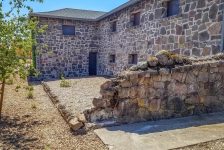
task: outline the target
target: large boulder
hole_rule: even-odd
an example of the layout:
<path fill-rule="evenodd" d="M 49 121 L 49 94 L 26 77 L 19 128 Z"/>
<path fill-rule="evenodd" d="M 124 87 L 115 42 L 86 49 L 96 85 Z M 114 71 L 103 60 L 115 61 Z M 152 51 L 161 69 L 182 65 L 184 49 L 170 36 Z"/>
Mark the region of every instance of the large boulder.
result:
<path fill-rule="evenodd" d="M 173 61 L 171 58 L 171 53 L 169 51 L 163 50 L 161 51 L 159 51 L 155 56 L 158 60 L 159 64 L 162 66 L 168 66 L 173 65 L 174 62 Z"/>

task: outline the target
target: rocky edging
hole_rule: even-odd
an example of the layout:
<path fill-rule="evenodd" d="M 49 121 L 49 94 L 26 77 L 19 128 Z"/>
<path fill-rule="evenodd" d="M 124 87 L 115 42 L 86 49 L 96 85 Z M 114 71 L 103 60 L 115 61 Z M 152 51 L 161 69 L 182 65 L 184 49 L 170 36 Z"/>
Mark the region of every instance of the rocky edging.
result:
<path fill-rule="evenodd" d="M 50 88 L 47 84 L 46 82 L 42 82 L 41 84 L 42 84 L 44 90 L 47 94 L 53 103 L 56 107 L 63 118 L 73 131 L 78 131 L 83 129 L 87 130 L 83 127 L 85 127 L 86 120 L 84 114 L 80 114 L 77 116 L 75 116 L 67 110 L 66 109 L 64 105 L 60 104 L 60 102 L 57 96 L 52 92 Z"/>

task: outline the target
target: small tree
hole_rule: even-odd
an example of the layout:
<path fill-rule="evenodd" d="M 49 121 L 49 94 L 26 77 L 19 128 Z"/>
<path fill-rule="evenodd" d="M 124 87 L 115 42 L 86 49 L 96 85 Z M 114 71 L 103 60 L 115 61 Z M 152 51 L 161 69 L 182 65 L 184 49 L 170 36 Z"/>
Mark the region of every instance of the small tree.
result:
<path fill-rule="evenodd" d="M 0 79 L 1 83 L 0 100 L 0 118 L 1 120 L 1 115 L 4 96 L 5 82 L 9 77 L 13 76 L 14 77 L 17 73 L 20 77 L 24 78 L 26 77 L 29 69 L 27 63 L 27 59 L 31 54 L 32 50 L 32 46 L 36 43 L 32 35 L 38 32 L 43 32 L 43 28 L 37 28 L 37 21 L 33 18 L 29 19 L 27 14 L 21 14 L 21 10 L 27 9 L 25 10 L 28 12 L 32 11 L 31 7 L 26 5 L 27 2 L 41 2 L 44 0 L 9 0 L 9 2 L 4 1 L 0 0 Z M 5 8 L 7 4 L 11 9 L 7 11 L 3 11 L 3 7 Z"/>

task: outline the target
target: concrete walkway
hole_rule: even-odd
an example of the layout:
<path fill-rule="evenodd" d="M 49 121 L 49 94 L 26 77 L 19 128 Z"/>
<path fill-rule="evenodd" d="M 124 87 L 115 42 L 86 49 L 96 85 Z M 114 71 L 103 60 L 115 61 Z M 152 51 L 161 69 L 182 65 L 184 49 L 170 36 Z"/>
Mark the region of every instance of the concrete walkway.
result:
<path fill-rule="evenodd" d="M 195 144 L 219 139 L 224 137 L 224 112 L 219 113 L 209 114 L 206 115 L 188 117 L 184 118 L 155 121 L 141 123 L 126 125 L 104 128 L 95 130 L 95 132 L 108 147 L 112 150 L 164 150 L 182 147 Z"/>

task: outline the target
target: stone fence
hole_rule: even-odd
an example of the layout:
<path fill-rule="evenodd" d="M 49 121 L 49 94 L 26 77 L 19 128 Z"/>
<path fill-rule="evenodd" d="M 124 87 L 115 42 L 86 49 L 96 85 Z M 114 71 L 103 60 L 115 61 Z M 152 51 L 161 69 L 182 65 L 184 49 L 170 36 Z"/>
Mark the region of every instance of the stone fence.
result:
<path fill-rule="evenodd" d="M 160 68 L 160 70 L 149 69 L 145 71 L 127 71 L 115 79 L 108 81 L 101 86 L 101 94 L 102 96 L 93 100 L 94 108 L 85 111 L 86 119 L 90 122 L 113 121 L 117 123 L 128 123 L 151 120 L 164 119 L 176 117 L 181 117 L 211 112 L 224 111 L 224 59 L 217 60 L 211 59 L 206 60 L 191 64 L 177 67 L 171 69 L 167 68 Z"/>

